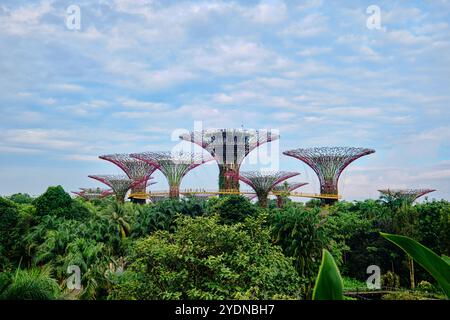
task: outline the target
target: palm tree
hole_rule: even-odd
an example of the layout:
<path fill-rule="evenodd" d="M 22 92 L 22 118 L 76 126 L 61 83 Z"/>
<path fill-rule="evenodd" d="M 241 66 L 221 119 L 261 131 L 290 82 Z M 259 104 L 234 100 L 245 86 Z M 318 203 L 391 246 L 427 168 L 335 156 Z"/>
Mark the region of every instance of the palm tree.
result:
<path fill-rule="evenodd" d="M 10 285 L 6 289 L 1 296 L 2 299 L 11 300 L 51 300 L 59 298 L 60 294 L 60 289 L 56 280 L 51 277 L 52 269 L 48 266 L 41 268 L 34 268 L 26 270 L 18 269 L 13 277 Z"/>
<path fill-rule="evenodd" d="M 126 238 L 130 233 L 131 229 L 129 222 L 127 221 L 128 219 L 124 206 L 114 202 L 110 208 L 109 215 L 110 219 L 116 224 L 117 228 L 119 234 L 122 239 Z"/>

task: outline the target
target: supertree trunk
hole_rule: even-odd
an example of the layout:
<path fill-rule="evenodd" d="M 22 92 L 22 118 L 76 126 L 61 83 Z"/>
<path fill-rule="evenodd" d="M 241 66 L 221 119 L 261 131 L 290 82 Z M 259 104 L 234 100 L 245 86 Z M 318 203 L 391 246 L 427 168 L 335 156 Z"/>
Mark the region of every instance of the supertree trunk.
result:
<path fill-rule="evenodd" d="M 322 185 L 321 186 L 321 194 L 330 195 L 338 195 L 338 187 L 335 183 L 328 181 L 327 181 Z M 337 202 L 337 199 L 327 199 L 326 198 L 322 199 L 322 201 L 323 204 L 332 205 Z"/>
<path fill-rule="evenodd" d="M 169 188 L 169 196 L 170 198 L 174 198 L 178 199 L 179 197 L 179 185 L 171 185 Z"/>
<path fill-rule="evenodd" d="M 117 202 L 123 204 L 125 201 L 125 194 L 120 193 L 116 193 L 116 198 Z"/>
<path fill-rule="evenodd" d="M 268 197 L 268 192 L 260 192 L 257 194 L 258 198 L 258 202 L 260 206 L 260 207 L 265 208 L 267 207 Z"/>
<path fill-rule="evenodd" d="M 232 191 L 239 191 L 240 187 L 239 180 L 239 166 L 238 166 L 231 164 L 219 164 L 219 189 L 223 190 Z"/>
<path fill-rule="evenodd" d="M 284 203 L 283 197 L 281 195 L 277 195 L 276 197 L 277 201 L 277 206 L 278 208 L 282 208 Z"/>

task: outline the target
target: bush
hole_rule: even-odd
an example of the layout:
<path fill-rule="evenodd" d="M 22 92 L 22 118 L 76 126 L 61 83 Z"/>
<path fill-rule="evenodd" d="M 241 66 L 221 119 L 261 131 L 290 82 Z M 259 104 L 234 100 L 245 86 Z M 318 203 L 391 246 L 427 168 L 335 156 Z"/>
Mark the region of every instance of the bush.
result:
<path fill-rule="evenodd" d="M 9 199 L 10 200 L 18 204 L 31 204 L 33 201 L 33 199 L 29 194 L 25 193 L 17 193 L 8 197 Z"/>
<path fill-rule="evenodd" d="M 263 218 L 247 219 L 243 224 L 221 225 L 219 216 L 209 217 L 179 217 L 176 221 L 176 231 L 172 234 L 166 231 L 157 231 L 152 236 L 136 241 L 132 247 L 128 260 L 130 264 L 129 269 L 120 278 L 118 283 L 114 287 L 109 299 L 270 299 L 276 297 L 298 297 L 300 290 L 300 280 L 292 265 L 292 261 L 284 256 L 279 248 L 271 245 L 269 231 L 262 227 Z"/>
<path fill-rule="evenodd" d="M 289 205 L 280 210 L 273 211 L 269 221 L 272 228 L 272 234 L 276 244 L 281 246 L 285 255 L 294 258 L 294 264 L 300 276 L 313 280 L 317 273 L 321 259 L 322 249 L 326 247 L 328 242 L 325 236 L 325 231 L 320 223 L 321 219 L 319 215 L 320 208 L 309 209 L 302 206 L 293 205 Z"/>
<path fill-rule="evenodd" d="M 430 297 L 429 297 L 418 292 L 400 291 L 396 292 L 394 292 L 386 294 L 381 297 L 382 300 L 430 300 Z"/>
<path fill-rule="evenodd" d="M 58 298 L 60 294 L 60 289 L 55 279 L 51 278 L 51 273 L 49 268 L 44 268 L 40 269 L 34 268 L 35 269 L 23 270 L 18 270 L 12 278 L 11 284 L 6 289 L 1 296 L 2 299 L 9 300 L 53 300 Z"/>
<path fill-rule="evenodd" d="M 258 210 L 256 206 L 251 203 L 248 199 L 240 195 L 231 195 L 229 196 L 223 197 L 216 200 L 211 199 L 212 201 L 208 202 L 208 212 L 212 214 L 218 214 L 222 223 L 229 224 L 240 222 L 244 221 L 247 217 L 253 217 L 258 214 Z"/>
<path fill-rule="evenodd" d="M 168 199 L 152 204 L 137 206 L 135 206 L 136 210 L 134 220 L 132 223 L 132 237 L 134 238 L 146 236 L 157 230 L 164 230 L 172 232 L 175 230 L 175 220 L 178 214 L 193 217 L 202 216 L 206 214 L 206 201 L 190 198 L 188 199 Z"/>
<path fill-rule="evenodd" d="M 390 271 L 387 271 L 386 273 L 381 276 L 381 282 L 382 286 L 391 289 L 395 289 L 400 288 L 400 277 L 396 274 Z"/>
<path fill-rule="evenodd" d="M 53 215 L 66 216 L 69 212 L 72 203 L 72 199 L 69 194 L 65 192 L 61 186 L 57 186 L 53 187 L 49 187 L 45 193 L 35 199 L 34 204 L 36 208 L 36 213 L 38 216 Z"/>
<path fill-rule="evenodd" d="M 17 233 L 13 232 L 17 225 L 19 220 L 19 211 L 17 205 L 8 199 L 0 198 L 0 272 L 11 258 L 13 254 L 13 249 L 16 245 L 16 241 L 20 240 L 16 237 Z"/>

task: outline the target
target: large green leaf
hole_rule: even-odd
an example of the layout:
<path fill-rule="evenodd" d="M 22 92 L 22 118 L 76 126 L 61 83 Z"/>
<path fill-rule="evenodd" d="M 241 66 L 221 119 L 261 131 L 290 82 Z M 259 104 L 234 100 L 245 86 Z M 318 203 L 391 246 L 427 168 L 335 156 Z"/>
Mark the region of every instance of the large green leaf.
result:
<path fill-rule="evenodd" d="M 343 284 L 342 279 L 337 266 L 331 254 L 327 250 L 323 249 L 322 260 L 319 271 L 316 281 L 313 293 L 313 300 L 343 300 Z"/>
<path fill-rule="evenodd" d="M 441 258 L 449 264 L 450 264 L 450 257 L 446 256 L 447 255 L 442 255 Z"/>
<path fill-rule="evenodd" d="M 414 240 L 405 236 L 396 235 L 381 233 L 382 236 L 398 246 L 414 259 L 419 264 L 431 274 L 440 285 L 447 296 L 447 298 L 450 298 L 450 266 L 447 261 L 440 257 L 431 250 Z"/>

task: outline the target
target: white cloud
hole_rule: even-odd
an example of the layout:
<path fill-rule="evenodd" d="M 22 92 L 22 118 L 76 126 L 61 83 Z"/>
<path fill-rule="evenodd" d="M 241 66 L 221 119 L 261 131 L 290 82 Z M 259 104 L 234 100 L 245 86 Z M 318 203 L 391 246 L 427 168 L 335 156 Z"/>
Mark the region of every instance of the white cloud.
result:
<path fill-rule="evenodd" d="M 314 13 L 306 16 L 299 22 L 293 23 L 282 31 L 281 34 L 286 37 L 292 37 L 305 38 L 314 37 L 324 33 L 328 30 L 327 17 L 322 14 L 318 13 Z"/>
<path fill-rule="evenodd" d="M 307 57 L 316 56 L 330 52 L 331 52 L 331 48 L 329 47 L 310 47 L 303 49 L 297 53 L 303 57 Z"/>
<path fill-rule="evenodd" d="M 127 108 L 140 109 L 144 109 L 156 111 L 160 111 L 168 108 L 167 104 L 161 103 L 149 102 L 145 101 L 141 101 L 129 98 L 119 98 L 118 101 L 121 105 Z"/>
<path fill-rule="evenodd" d="M 281 22 L 287 18 L 287 10 L 286 6 L 284 2 L 280 0 L 265 0 L 267 1 L 262 1 L 254 7 L 248 10 L 244 15 L 248 16 L 251 21 L 262 24 L 272 24 Z"/>

